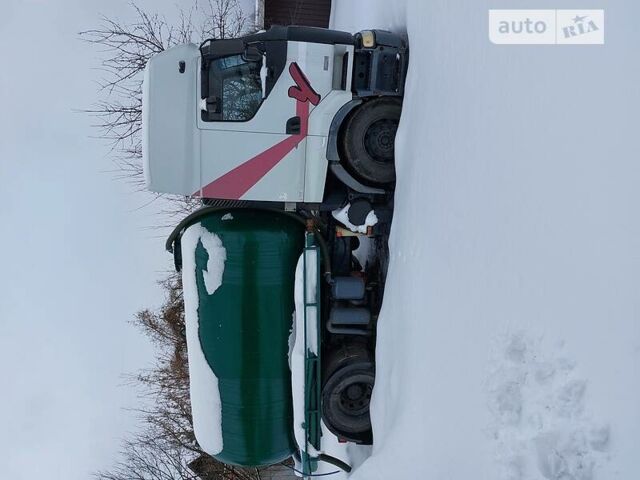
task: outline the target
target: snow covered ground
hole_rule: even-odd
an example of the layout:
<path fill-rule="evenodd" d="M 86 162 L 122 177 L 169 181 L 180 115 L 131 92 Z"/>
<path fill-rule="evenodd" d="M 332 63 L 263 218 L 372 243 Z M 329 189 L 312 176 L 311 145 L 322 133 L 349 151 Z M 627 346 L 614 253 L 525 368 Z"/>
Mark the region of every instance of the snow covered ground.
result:
<path fill-rule="evenodd" d="M 436 0 L 356 1 L 334 0 L 332 27 L 352 31 L 375 27 L 408 33 L 411 55 L 403 115 L 396 143 L 398 178 L 387 291 L 378 330 L 377 379 L 372 408 L 375 441 L 372 456 L 350 476 L 355 480 L 421 479 L 430 480 L 629 480 L 640 478 L 640 162 L 637 143 L 640 102 L 640 30 L 636 27 L 640 6 L 636 0 L 536 3 L 537 8 L 605 8 L 607 43 L 603 46 L 497 46 L 488 42 L 488 8 L 505 8 L 505 2 Z"/>

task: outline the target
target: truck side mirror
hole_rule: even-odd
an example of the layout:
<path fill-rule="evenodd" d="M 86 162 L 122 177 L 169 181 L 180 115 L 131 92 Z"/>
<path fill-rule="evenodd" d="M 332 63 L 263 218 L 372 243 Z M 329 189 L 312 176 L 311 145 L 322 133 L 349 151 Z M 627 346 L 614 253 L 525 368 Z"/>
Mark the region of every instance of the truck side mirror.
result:
<path fill-rule="evenodd" d="M 247 45 L 241 58 L 247 62 L 262 62 L 263 58 L 263 53 L 259 46 L 255 45 Z"/>

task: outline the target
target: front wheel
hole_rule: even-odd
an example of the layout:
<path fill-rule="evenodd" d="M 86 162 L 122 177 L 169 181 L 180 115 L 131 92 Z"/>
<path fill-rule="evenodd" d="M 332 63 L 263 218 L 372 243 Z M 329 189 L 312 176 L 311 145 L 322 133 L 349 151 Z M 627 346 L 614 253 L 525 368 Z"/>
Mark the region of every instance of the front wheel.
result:
<path fill-rule="evenodd" d="M 349 171 L 361 181 L 370 185 L 383 186 L 393 183 L 395 179 L 394 150 L 395 138 L 401 112 L 401 99 L 396 97 L 381 97 L 372 99 L 366 101 L 354 111 L 346 121 L 342 135 L 342 160 Z"/>
<path fill-rule="evenodd" d="M 328 367 L 325 373 L 326 377 L 322 392 L 322 414 L 324 422 L 330 431 L 340 438 L 361 444 L 371 444 L 372 440 L 371 424 L 369 412 L 369 406 L 372 392 L 375 381 L 375 369 L 374 365 L 365 349 L 357 345 L 350 345 L 338 351 L 329 353 Z"/>

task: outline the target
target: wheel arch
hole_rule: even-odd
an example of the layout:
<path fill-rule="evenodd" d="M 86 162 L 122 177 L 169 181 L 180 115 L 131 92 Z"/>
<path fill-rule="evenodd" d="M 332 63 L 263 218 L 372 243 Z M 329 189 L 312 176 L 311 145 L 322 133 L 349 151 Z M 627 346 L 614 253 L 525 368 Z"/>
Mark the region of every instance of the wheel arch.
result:
<path fill-rule="evenodd" d="M 340 160 L 339 145 L 342 129 L 346 120 L 350 114 L 363 104 L 367 100 L 362 98 L 355 98 L 342 106 L 333 117 L 329 131 L 327 143 L 326 157 L 331 171 L 338 180 L 351 189 L 359 193 L 370 194 L 385 194 L 384 190 L 379 188 L 368 186 L 363 184 L 355 178 L 345 169 Z"/>
<path fill-rule="evenodd" d="M 336 113 L 332 120 L 329 131 L 326 156 L 329 162 L 340 162 L 339 151 L 339 140 L 341 129 L 345 120 L 354 109 L 363 103 L 363 99 L 359 98 L 355 98 L 343 105 Z"/>

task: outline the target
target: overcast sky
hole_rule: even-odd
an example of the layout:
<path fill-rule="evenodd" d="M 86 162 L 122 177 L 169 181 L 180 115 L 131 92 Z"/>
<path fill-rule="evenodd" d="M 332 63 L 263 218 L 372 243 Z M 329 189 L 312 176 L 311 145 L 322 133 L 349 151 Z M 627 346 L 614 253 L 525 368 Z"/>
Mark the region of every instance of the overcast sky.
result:
<path fill-rule="evenodd" d="M 96 49 L 78 40 L 77 32 L 99 25 L 99 14 L 125 19 L 132 17 L 126 0 L 2 0 L 0 7 L 0 98 L 2 105 L 0 116 L 0 245 L 2 272 L 0 279 L 0 374 L 2 381 L 0 404 L 0 477 L 13 480 L 44 478 L 71 480 L 90 478 L 90 472 L 107 467 L 114 461 L 122 439 L 137 423 L 124 408 L 136 406 L 135 392 L 124 384 L 123 374 L 134 372 L 152 361 L 152 350 L 145 340 L 128 322 L 136 310 L 161 303 L 162 293 L 155 283 L 172 264 L 163 248 L 164 239 L 150 227 L 160 222 L 154 205 L 140 208 L 149 200 L 109 174 L 113 167 L 106 144 L 92 137 L 91 118 L 73 111 L 88 107 L 96 100 L 99 56 Z M 144 0 L 139 5 L 172 12 L 177 4 L 191 4 L 189 0 Z"/>

